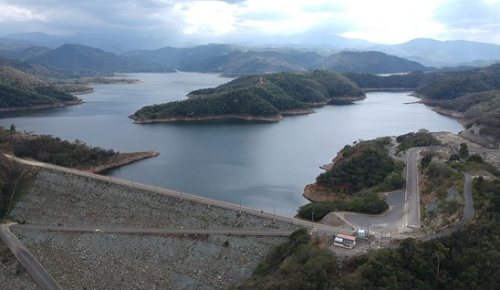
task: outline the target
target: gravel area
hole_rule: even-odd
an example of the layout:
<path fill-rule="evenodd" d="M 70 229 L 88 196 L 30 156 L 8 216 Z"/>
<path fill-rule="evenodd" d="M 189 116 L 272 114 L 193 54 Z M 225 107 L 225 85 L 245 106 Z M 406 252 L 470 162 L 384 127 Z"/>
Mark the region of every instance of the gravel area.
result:
<path fill-rule="evenodd" d="M 39 289 L 29 275 L 4 243 L 0 239 L 0 289 L 5 290 L 26 290 Z"/>
<path fill-rule="evenodd" d="M 161 194 L 133 189 L 123 186 L 45 169 L 40 169 L 30 186 L 22 192 L 10 214 L 11 219 L 32 224 L 110 226 L 166 227 L 171 228 L 212 229 L 266 229 L 270 228 L 293 229 L 298 227 L 285 222 L 281 222 L 255 216 L 245 213 L 239 214 L 235 211 L 179 199 Z"/>
<path fill-rule="evenodd" d="M 16 229 L 12 230 L 26 246 L 38 259 L 64 289 L 224 289 L 237 284 L 250 277 L 253 270 L 266 254 L 270 248 L 285 241 L 285 238 L 272 237 L 238 237 L 230 236 L 174 237 L 130 235 L 62 233 L 32 230 Z"/>

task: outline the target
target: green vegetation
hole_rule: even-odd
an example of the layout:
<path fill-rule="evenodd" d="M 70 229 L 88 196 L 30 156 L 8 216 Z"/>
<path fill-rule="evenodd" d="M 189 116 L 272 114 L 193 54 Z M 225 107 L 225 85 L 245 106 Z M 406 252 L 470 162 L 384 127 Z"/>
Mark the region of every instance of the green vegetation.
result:
<path fill-rule="evenodd" d="M 267 263 L 276 267 L 265 267 L 247 283 L 243 285 L 241 289 L 428 289 L 498 289 L 500 285 L 500 269 L 498 262 L 500 255 L 500 181 L 477 178 L 473 183 L 474 197 L 474 204 L 477 214 L 476 221 L 449 236 L 426 241 L 406 239 L 395 249 L 381 249 L 343 263 L 341 268 L 335 264 L 335 258 L 325 251 L 318 249 L 327 258 L 315 261 L 310 259 L 300 267 L 286 268 L 287 272 L 281 269 L 289 261 L 297 261 L 294 257 L 301 251 L 287 251 L 294 244 L 289 241 L 268 257 L 275 257 L 276 263 Z M 312 286 L 303 284 L 307 274 L 321 282 Z M 317 279 L 310 271 L 312 262 L 316 262 L 317 269 L 323 270 L 315 273 L 322 273 Z M 303 253 L 302 257 L 312 257 Z"/>
<path fill-rule="evenodd" d="M 243 77 L 239 78 L 215 88 L 197 90 L 190 93 L 190 99 L 158 105 L 143 107 L 134 114 L 134 118 L 141 120 L 173 118 L 184 118 L 207 117 L 221 115 L 232 115 L 275 116 L 281 112 L 289 110 L 301 110 L 308 109 L 315 105 L 338 101 L 346 101 L 345 97 L 352 97 L 359 98 L 363 97 L 363 92 L 353 83 L 341 75 L 325 71 L 311 71 L 311 72 L 266 74 Z"/>
<path fill-rule="evenodd" d="M 31 75 L 22 72 L 16 69 L 8 67 L 0 67 L 0 109 L 4 109 L 20 107 L 27 107 L 43 105 L 50 105 L 63 102 L 73 101 L 77 101 L 78 99 L 70 94 Z"/>
<path fill-rule="evenodd" d="M 299 208 L 298 214 L 301 218 L 308 219 L 312 218 L 315 222 L 321 220 L 324 216 L 333 211 L 346 211 L 370 214 L 380 214 L 389 208 L 388 204 L 376 194 L 372 193 L 366 195 L 357 197 L 352 197 L 348 199 L 340 199 L 333 201 L 310 203 Z"/>
<path fill-rule="evenodd" d="M 251 279 L 236 288 L 237 289 L 328 289 L 332 284 L 337 271 L 335 255 L 329 251 L 321 249 L 311 243 L 311 239 L 309 233 L 304 229 L 300 229 L 292 234 L 287 242 L 273 249 L 262 263 L 258 265 Z"/>
<path fill-rule="evenodd" d="M 31 158 L 39 161 L 67 167 L 89 168 L 106 162 L 109 158 L 117 153 L 112 150 L 107 150 L 97 147 L 91 147 L 78 140 L 71 142 L 47 135 L 42 135 L 35 138 L 16 138 L 12 144 L 15 155 L 22 158 Z"/>
<path fill-rule="evenodd" d="M 473 93 L 482 92 L 500 89 L 500 64 L 495 64 L 487 67 L 461 72 L 450 72 L 440 79 L 430 83 L 418 89 L 417 92 L 429 98 L 442 100 L 459 98 L 469 93 Z"/>
<path fill-rule="evenodd" d="M 329 170 L 319 175 L 316 180 L 318 184 L 326 187 L 337 193 L 345 193 L 351 195 L 360 192 L 361 190 L 379 186 L 384 189 L 394 189 L 393 186 L 401 186 L 401 179 L 395 177 L 390 173 L 396 173 L 401 167 L 388 155 L 388 151 L 386 147 L 390 144 L 390 138 L 379 138 L 379 139 L 368 141 L 362 141 L 354 146 L 346 145 L 339 153 L 335 161 L 335 165 Z M 381 186 L 382 183 L 386 183 L 385 185 Z"/>
<path fill-rule="evenodd" d="M 405 151 L 410 148 L 415 147 L 421 147 L 435 145 L 442 145 L 440 141 L 438 140 L 430 133 L 426 130 L 420 130 L 416 133 L 412 132 L 399 136 L 395 139 L 399 143 L 398 148 L 398 152 Z"/>
<path fill-rule="evenodd" d="M 2 155 L 0 153 L 0 219 L 2 219 L 7 213 L 12 202 L 15 197 L 15 192 L 18 185 L 18 181 L 22 175 L 22 169 L 18 166 L 10 161 Z"/>
<path fill-rule="evenodd" d="M 353 271 L 342 278 L 336 286 L 341 289 L 497 289 L 500 284 L 500 268 L 496 265 L 500 255 L 500 182 L 478 179 L 474 183 L 474 202 L 479 214 L 477 221 L 448 237 L 425 242 L 421 242 L 410 239 L 404 241 L 397 250 L 385 249 L 377 251 L 367 257 L 362 257 L 352 262 L 350 266 Z"/>
<path fill-rule="evenodd" d="M 495 91 L 489 91 L 478 93 L 467 94 L 461 97 L 441 103 L 440 107 L 451 110 L 457 111 L 463 113 L 468 124 L 466 127 L 471 127 L 474 123 L 479 127 L 478 132 L 471 132 L 489 136 L 490 136 L 496 139 L 500 139 L 500 90 Z"/>
<path fill-rule="evenodd" d="M 17 157 L 26 158 L 31 158 L 43 162 L 50 163 L 61 166 L 85 169 L 106 163 L 112 157 L 119 153 L 112 150 L 107 150 L 97 147 L 91 147 L 78 140 L 71 142 L 47 135 L 28 135 L 17 133 L 13 133 L 0 127 L 0 145 L 4 150 L 13 152 Z"/>

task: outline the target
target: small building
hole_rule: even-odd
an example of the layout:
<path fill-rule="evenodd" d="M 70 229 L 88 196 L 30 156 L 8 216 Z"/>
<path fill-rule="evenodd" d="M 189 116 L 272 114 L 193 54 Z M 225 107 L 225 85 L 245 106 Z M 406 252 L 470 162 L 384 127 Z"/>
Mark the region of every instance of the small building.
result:
<path fill-rule="evenodd" d="M 367 230 L 363 229 L 358 229 L 356 233 L 356 238 L 364 239 L 368 239 L 368 235 L 369 235 Z"/>
<path fill-rule="evenodd" d="M 356 244 L 356 237 L 348 235 L 340 234 L 339 234 L 335 236 L 333 244 L 335 245 L 333 246 L 337 246 L 350 249 L 354 248 Z"/>

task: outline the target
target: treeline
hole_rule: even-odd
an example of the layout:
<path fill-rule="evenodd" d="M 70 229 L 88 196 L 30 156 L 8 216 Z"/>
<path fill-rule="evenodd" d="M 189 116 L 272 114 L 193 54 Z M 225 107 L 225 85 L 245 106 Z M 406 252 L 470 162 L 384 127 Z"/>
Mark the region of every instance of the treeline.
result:
<path fill-rule="evenodd" d="M 487 67 L 458 71 L 440 71 L 428 73 L 418 72 L 414 72 L 403 75 L 379 76 L 371 74 L 366 74 L 344 73 L 344 75 L 362 88 L 376 88 L 380 89 L 387 88 L 406 88 L 414 90 L 421 95 L 431 99 L 442 100 L 453 99 L 461 97 L 468 93 L 473 93 L 494 90 L 500 90 L 500 64 L 495 64 Z"/>
<path fill-rule="evenodd" d="M 108 150 L 98 147 L 92 147 L 78 140 L 71 142 L 47 135 L 24 135 L 19 133 L 15 133 L 15 127 L 13 124 L 10 130 L 0 128 L 0 144 L 4 150 L 12 151 L 17 157 L 34 159 L 42 162 L 55 164 L 56 165 L 84 169 L 96 166 L 104 163 L 110 158 L 119 153 L 112 150 Z"/>
<path fill-rule="evenodd" d="M 307 109 L 314 105 L 326 103 L 347 97 L 361 98 L 365 95 L 354 83 L 339 74 L 325 71 L 312 71 L 310 72 L 286 73 L 279 73 L 256 75 L 239 78 L 215 88 L 195 90 L 189 94 L 190 99 L 158 105 L 148 106 L 140 109 L 134 114 L 134 118 L 141 119 L 184 118 L 234 114 L 251 115 L 275 115 L 282 111 Z"/>

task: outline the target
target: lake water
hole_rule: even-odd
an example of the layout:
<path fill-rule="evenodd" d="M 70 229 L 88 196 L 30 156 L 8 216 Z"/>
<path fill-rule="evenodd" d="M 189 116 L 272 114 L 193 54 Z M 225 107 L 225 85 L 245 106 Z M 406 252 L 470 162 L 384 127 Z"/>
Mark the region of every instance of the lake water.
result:
<path fill-rule="evenodd" d="M 318 167 L 329 162 L 343 146 L 359 139 L 369 139 L 382 136 L 402 134 L 424 128 L 434 131 L 445 131 L 458 132 L 463 128 L 456 120 L 437 114 L 422 104 L 404 104 L 418 100 L 407 93 L 368 93 L 366 99 L 351 105 L 329 106 L 317 109 L 317 113 L 305 116 L 286 117 L 282 122 L 270 124 L 252 124 L 240 122 L 218 122 L 208 123 L 135 125 L 128 117 L 142 106 L 185 98 L 189 91 L 200 88 L 216 86 L 230 80 L 214 74 L 188 73 L 173 73 L 169 74 L 129 74 L 130 78 L 142 80 L 139 84 L 96 85 L 94 93 L 81 96 L 87 103 L 77 106 L 32 112 L 20 112 L 1 115 L 0 126 L 7 127 L 14 122 L 18 130 L 32 131 L 39 134 L 49 134 L 71 140 L 80 139 L 88 144 L 123 151 L 135 151 L 154 150 L 162 152 L 159 157 L 141 161 L 110 172 L 112 176 L 200 195 L 260 209 L 289 216 L 295 215 L 297 208 L 307 202 L 301 195 L 305 185 L 314 181 L 316 176 L 322 172 Z"/>

